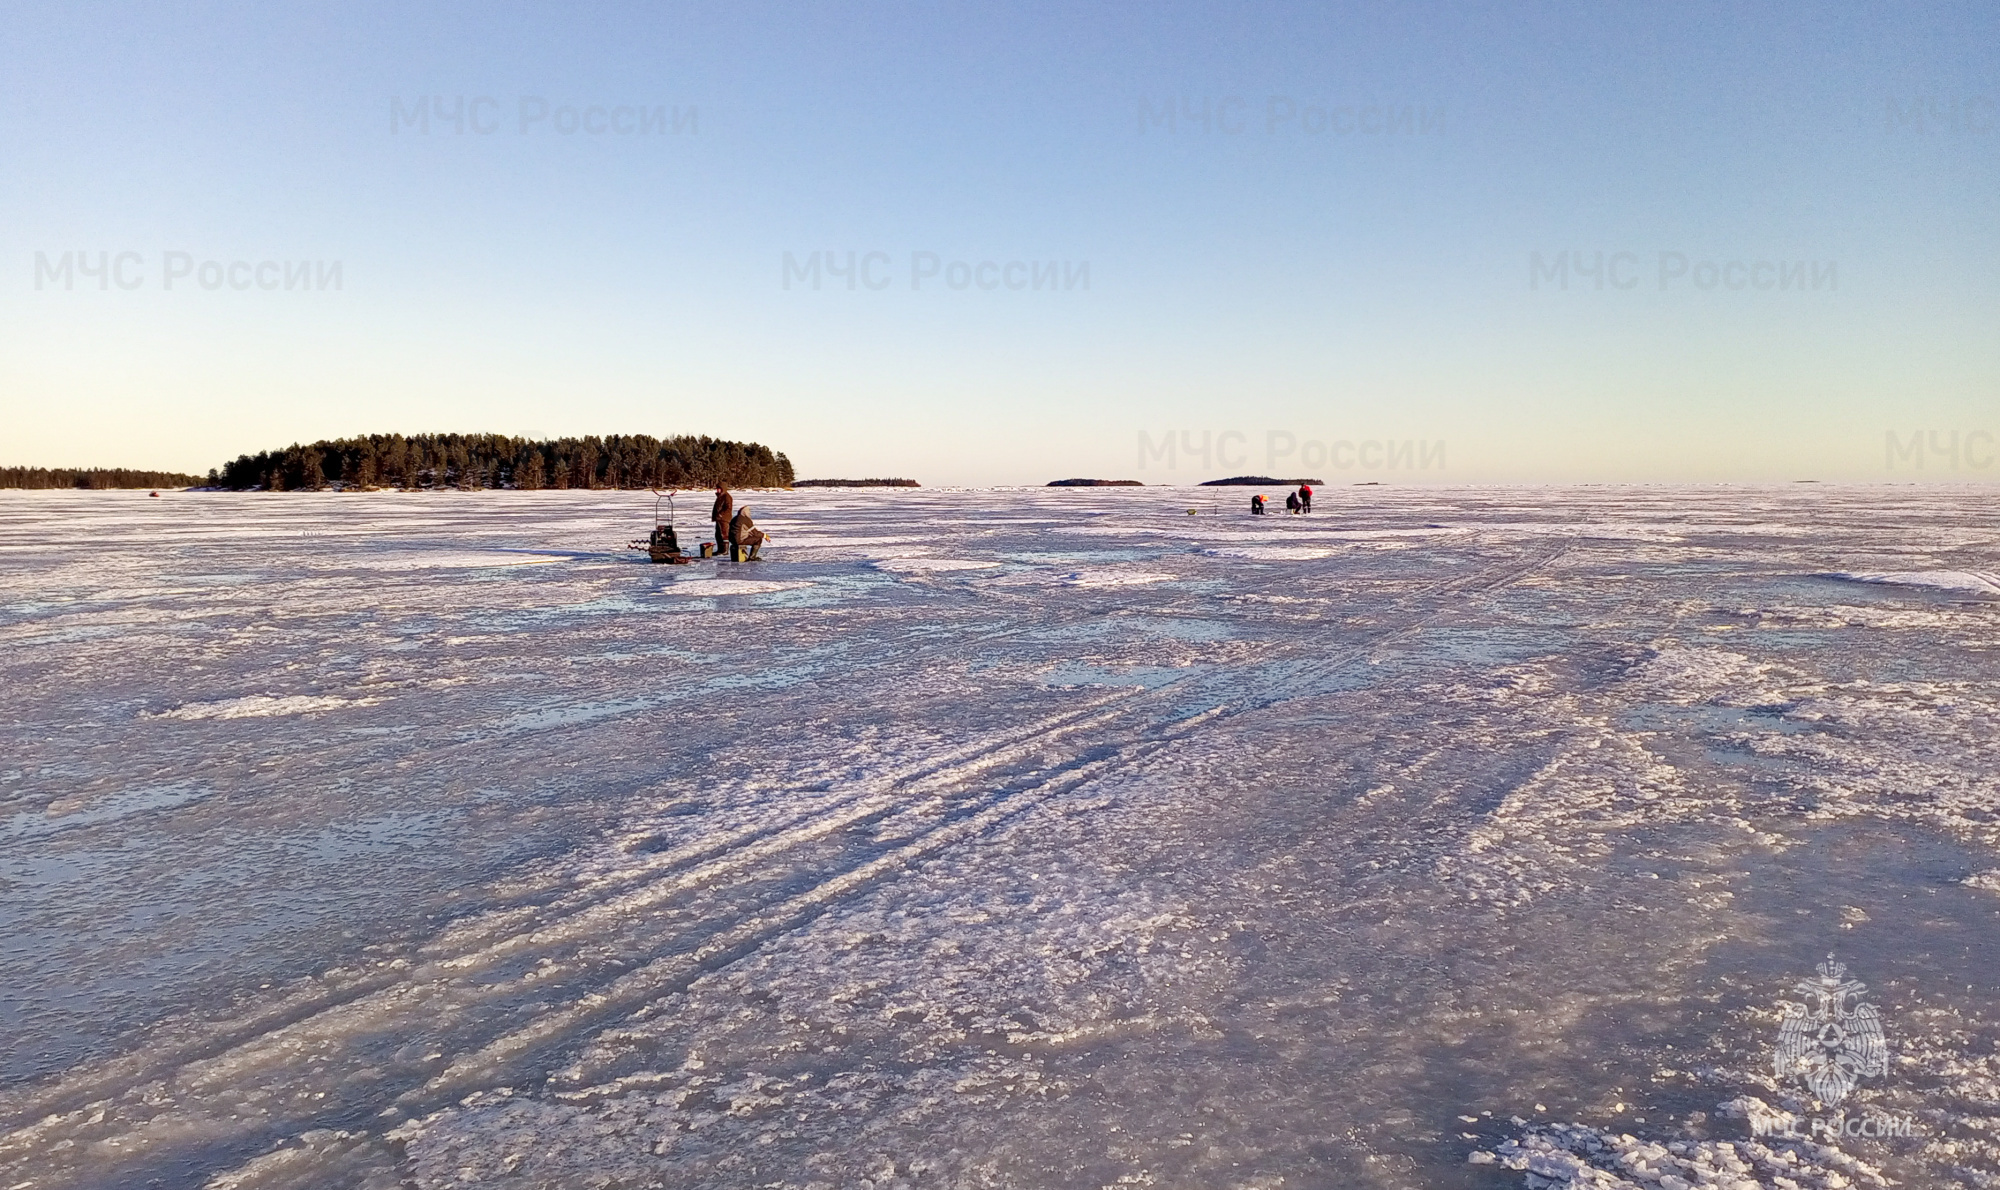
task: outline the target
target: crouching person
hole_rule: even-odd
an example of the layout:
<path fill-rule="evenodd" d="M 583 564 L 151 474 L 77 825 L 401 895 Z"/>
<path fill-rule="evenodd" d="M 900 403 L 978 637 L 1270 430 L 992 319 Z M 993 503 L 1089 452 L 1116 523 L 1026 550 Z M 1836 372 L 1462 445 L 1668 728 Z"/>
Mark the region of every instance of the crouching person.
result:
<path fill-rule="evenodd" d="M 765 533 L 755 527 L 747 506 L 737 511 L 728 526 L 731 560 L 759 560 L 759 550 L 766 537 Z"/>

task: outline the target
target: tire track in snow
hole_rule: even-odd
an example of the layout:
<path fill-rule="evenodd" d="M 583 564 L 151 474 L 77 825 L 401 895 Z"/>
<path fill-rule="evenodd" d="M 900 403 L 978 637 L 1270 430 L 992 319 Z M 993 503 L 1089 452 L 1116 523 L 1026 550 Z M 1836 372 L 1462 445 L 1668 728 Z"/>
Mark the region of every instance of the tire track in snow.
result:
<path fill-rule="evenodd" d="M 617 979 L 602 992 L 590 993 L 569 1008 L 551 1013 L 453 1064 L 423 1087 L 398 1099 L 397 1107 L 413 1116 L 440 1108 L 473 1088 L 494 1085 L 524 1059 L 565 1045 L 594 1025 L 685 989 L 702 976 L 723 969 L 759 951 L 767 943 L 804 926 L 831 909 L 941 850 L 991 832 L 1002 822 L 1107 773 L 1147 759 L 1226 711 L 1219 707 L 1175 721 L 1149 738 L 1119 747 L 1109 755 L 1057 766 L 1018 791 L 1003 790 L 981 797 L 974 806 L 915 839 L 757 912 L 687 953 L 667 956 Z"/>
<path fill-rule="evenodd" d="M 1021 745 L 1082 730 L 1105 707 L 1130 697 L 1136 692 L 1123 690 L 1020 727 L 1006 729 L 885 772 L 855 780 L 853 791 L 824 798 L 778 821 L 755 824 L 664 851 L 588 881 L 584 887 L 590 895 L 606 898 L 617 889 L 656 880 L 752 844 L 765 849 L 780 841 L 817 837 L 798 833 L 815 830 L 814 821 L 831 816 L 841 817 L 835 828 L 851 827 L 893 812 L 899 805 L 888 796 L 931 780 L 946 780 L 1006 761 Z M 865 800 L 875 811 L 851 815 L 854 804 Z M 558 910 L 566 916 L 585 910 Z"/>

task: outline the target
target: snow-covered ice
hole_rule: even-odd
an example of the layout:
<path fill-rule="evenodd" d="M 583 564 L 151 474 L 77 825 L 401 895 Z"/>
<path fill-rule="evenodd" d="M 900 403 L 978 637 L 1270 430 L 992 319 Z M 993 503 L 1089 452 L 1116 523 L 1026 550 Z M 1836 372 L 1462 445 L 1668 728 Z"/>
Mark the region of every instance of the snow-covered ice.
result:
<path fill-rule="evenodd" d="M 0 1187 L 364 1187 L 2000 1187 L 2000 522 L 1986 488 L 1322 488 L 1312 516 L 1251 518 L 1184 489 L 834 490 L 746 495 L 773 539 L 760 563 L 653 566 L 622 546 L 645 532 L 653 498 L 627 492 L 247 495 L 0 492 Z M 1782 1000 L 1832 951 L 1869 985 L 1892 1055 L 1840 1108 L 1913 1119 L 1913 1136 L 1790 1139 L 1757 1130 L 1819 1109 L 1772 1070 Z"/>
<path fill-rule="evenodd" d="M 762 594 L 808 586 L 811 583 L 727 578 L 704 575 L 696 577 L 688 577 L 660 586 L 660 593 L 666 595 L 714 597 L 729 595 L 743 595 Z"/>
<path fill-rule="evenodd" d="M 1830 577 L 1857 582 L 1930 587 L 1953 591 L 1964 591 L 1987 595 L 2000 596 L 2000 575 L 1952 570 L 1926 570 L 1910 572 L 1834 572 Z"/>
<path fill-rule="evenodd" d="M 986 569 L 998 566 L 999 562 L 994 560 L 939 558 L 917 555 L 877 559 L 871 564 L 877 569 L 892 572 L 937 572 Z"/>
<path fill-rule="evenodd" d="M 371 705 L 381 699 L 359 699 L 330 696 L 312 696 L 295 694 L 285 696 L 253 695 L 210 702 L 189 703 L 158 713 L 159 717 L 195 720 L 279 716 L 329 710 L 356 705 Z"/>

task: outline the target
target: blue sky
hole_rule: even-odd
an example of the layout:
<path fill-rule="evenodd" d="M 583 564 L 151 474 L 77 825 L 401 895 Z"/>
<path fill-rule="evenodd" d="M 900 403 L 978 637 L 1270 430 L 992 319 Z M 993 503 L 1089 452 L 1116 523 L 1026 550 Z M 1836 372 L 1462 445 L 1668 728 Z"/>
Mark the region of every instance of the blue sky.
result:
<path fill-rule="evenodd" d="M 0 463 L 206 468 L 244 451 L 366 431 L 686 432 L 755 439 L 789 452 L 803 475 L 908 474 L 930 483 L 1038 482 L 1078 474 L 1186 482 L 1247 470 L 1407 482 L 1987 478 L 2000 418 L 2000 11 L 1991 6 L 1167 5 L 260 6 L 195 5 L 8 6 L 0 38 Z M 785 257 L 872 263 L 865 283 L 785 281 Z M 339 264 L 339 288 L 285 288 L 267 261 Z M 1036 290 L 1031 261 L 1073 281 Z M 115 284 L 91 271 L 129 252 Z"/>

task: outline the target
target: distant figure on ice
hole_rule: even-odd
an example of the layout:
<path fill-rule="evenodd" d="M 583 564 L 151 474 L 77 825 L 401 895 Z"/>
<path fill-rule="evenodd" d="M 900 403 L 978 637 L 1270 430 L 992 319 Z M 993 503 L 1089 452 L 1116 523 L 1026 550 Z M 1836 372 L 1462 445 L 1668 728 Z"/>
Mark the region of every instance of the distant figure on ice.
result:
<path fill-rule="evenodd" d="M 761 530 L 756 529 L 747 506 L 736 512 L 729 524 L 728 533 L 732 560 L 758 560 L 758 552 L 766 536 Z M 748 549 L 747 555 L 741 551 Z"/>
<path fill-rule="evenodd" d="M 1301 500 L 1297 492 L 1290 492 L 1286 498 L 1286 505 L 1288 513 L 1295 515 L 1300 513 L 1301 509 Z"/>
<path fill-rule="evenodd" d="M 1253 495 L 1251 503 L 1251 511 L 1253 515 L 1265 515 L 1265 499 L 1260 493 Z"/>
<path fill-rule="evenodd" d="M 733 508 L 733 498 L 724 484 L 719 482 L 716 487 L 716 494 L 712 512 L 715 529 L 715 548 L 719 554 L 727 543 Z"/>
<path fill-rule="evenodd" d="M 1297 493 L 1300 504 L 1300 513 L 1305 514 L 1311 513 L 1312 491 L 1310 484 L 1302 483 Z"/>

